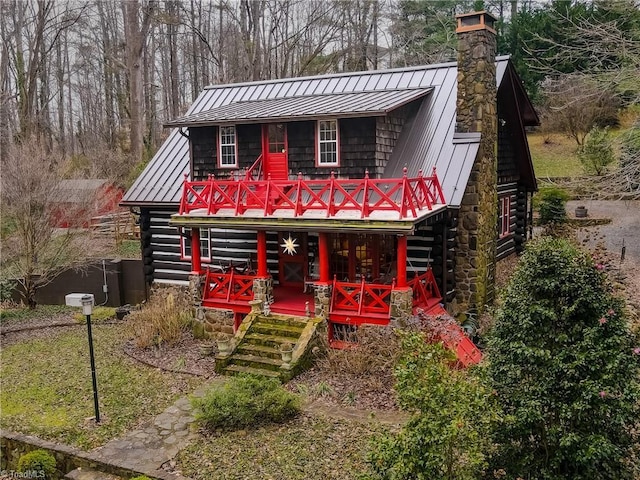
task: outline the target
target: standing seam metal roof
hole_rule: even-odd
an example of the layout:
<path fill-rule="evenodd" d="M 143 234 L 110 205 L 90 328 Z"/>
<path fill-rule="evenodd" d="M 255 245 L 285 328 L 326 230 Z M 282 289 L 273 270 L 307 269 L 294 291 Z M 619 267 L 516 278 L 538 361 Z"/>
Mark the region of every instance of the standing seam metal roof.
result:
<path fill-rule="evenodd" d="M 457 63 L 441 64 L 406 68 L 338 74 L 235 84 L 208 87 L 197 97 L 185 116 L 197 114 L 235 103 L 241 102 L 292 97 L 303 95 L 336 94 L 376 91 L 376 85 L 385 85 L 383 90 L 396 89 L 426 89 L 433 88 L 433 92 L 426 98 L 412 122 L 406 124 L 391 157 L 384 176 L 389 178 L 402 175 L 402 169 L 406 164 L 410 175 L 415 175 L 421 169 L 428 175 L 432 167 L 436 167 L 447 203 L 452 206 L 459 206 L 472 164 L 478 149 L 479 136 L 455 136 L 455 121 L 457 77 Z M 184 174 L 189 172 L 189 143 L 175 128 L 156 154 L 125 195 L 121 203 L 128 206 L 141 205 L 179 205 Z M 497 84 L 501 83 L 508 64 L 508 57 L 498 57 L 496 62 Z"/>
<path fill-rule="evenodd" d="M 424 96 L 431 91 L 430 87 L 403 90 L 399 89 L 364 92 L 332 94 L 310 95 L 260 100 L 253 100 L 238 102 L 218 107 L 210 110 L 181 117 L 166 123 L 165 126 L 184 127 L 202 125 L 209 125 L 234 122 L 240 123 L 270 119 L 283 119 L 296 120 L 334 116 L 368 116 L 383 115 L 399 107 Z"/>

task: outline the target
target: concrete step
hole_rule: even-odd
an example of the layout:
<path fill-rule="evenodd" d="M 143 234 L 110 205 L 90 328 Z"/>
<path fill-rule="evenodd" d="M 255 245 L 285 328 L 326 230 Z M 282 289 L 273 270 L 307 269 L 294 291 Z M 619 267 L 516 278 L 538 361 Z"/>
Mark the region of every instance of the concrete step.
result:
<path fill-rule="evenodd" d="M 74 470 L 68 473 L 64 477 L 65 479 L 74 480 L 123 480 L 122 477 L 117 476 L 88 468 L 79 467 Z"/>
<path fill-rule="evenodd" d="M 305 325 L 297 326 L 286 324 L 276 324 L 266 323 L 259 321 L 252 324 L 249 333 L 259 333 L 286 337 L 299 338 L 305 326 Z"/>
<path fill-rule="evenodd" d="M 241 354 L 248 355 L 271 358 L 272 359 L 280 359 L 281 355 L 278 349 L 273 347 L 268 346 L 245 343 L 243 342 L 237 347 L 236 352 Z"/>
<path fill-rule="evenodd" d="M 253 345 L 258 345 L 270 347 L 274 348 L 278 348 L 280 344 L 287 343 L 292 343 L 292 344 L 296 342 L 296 338 L 291 337 L 267 334 L 257 333 L 249 333 L 244 336 L 244 342 Z"/>
<path fill-rule="evenodd" d="M 247 355 L 235 353 L 230 358 L 230 363 L 232 364 L 277 371 L 283 363 L 281 359 L 276 359 L 251 355 Z"/>
<path fill-rule="evenodd" d="M 261 376 L 265 376 L 275 378 L 279 378 L 279 373 L 275 371 L 258 368 L 238 365 L 230 365 L 225 368 L 225 373 L 229 374 L 246 373 Z"/>
<path fill-rule="evenodd" d="M 305 327 L 309 318 L 302 316 L 298 317 L 287 315 L 277 314 L 273 314 L 269 316 L 265 316 L 260 314 L 256 318 L 256 322 L 270 324 L 287 325 Z"/>

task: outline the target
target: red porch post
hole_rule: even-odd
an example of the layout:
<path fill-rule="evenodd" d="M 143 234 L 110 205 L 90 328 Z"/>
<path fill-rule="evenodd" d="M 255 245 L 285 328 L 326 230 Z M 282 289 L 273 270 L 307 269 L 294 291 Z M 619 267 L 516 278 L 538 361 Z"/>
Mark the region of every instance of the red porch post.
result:
<path fill-rule="evenodd" d="M 329 270 L 329 257 L 328 234 L 325 232 L 319 232 L 319 281 L 325 283 L 330 283 Z"/>
<path fill-rule="evenodd" d="M 200 232 L 199 228 L 191 228 L 191 258 L 192 274 L 200 274 L 202 270 L 201 265 L 200 239 Z"/>
<path fill-rule="evenodd" d="M 407 274 L 406 270 L 407 258 L 407 235 L 403 235 L 398 237 L 397 242 L 397 288 L 403 288 L 407 287 Z"/>
<path fill-rule="evenodd" d="M 267 248 L 266 231 L 257 231 L 257 261 L 258 265 L 257 272 L 257 276 L 261 278 L 265 278 L 268 276 L 267 261 Z"/>

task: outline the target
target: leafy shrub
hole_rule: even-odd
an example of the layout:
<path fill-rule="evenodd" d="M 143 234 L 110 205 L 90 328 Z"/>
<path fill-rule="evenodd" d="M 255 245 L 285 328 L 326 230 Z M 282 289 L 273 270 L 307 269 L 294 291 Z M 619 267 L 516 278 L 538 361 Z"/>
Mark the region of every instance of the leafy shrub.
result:
<path fill-rule="evenodd" d="M 454 370 L 449 367 L 455 356 L 440 344 L 428 344 L 422 334 L 403 333 L 402 355 L 395 371 L 397 382 L 396 387 L 401 407 L 414 414 L 398 434 L 388 434 L 375 438 L 367 458 L 370 467 L 369 478 L 402 480 L 417 479 L 478 479 L 485 469 L 490 446 L 489 433 L 492 425 L 497 419 L 491 396 L 491 390 L 485 387 L 480 379 L 463 370 Z"/>
<path fill-rule="evenodd" d="M 179 341 L 183 333 L 189 329 L 192 319 L 190 307 L 185 299 L 177 300 L 172 292 L 165 296 L 155 295 L 143 309 L 133 312 L 128 316 L 130 328 L 136 344 L 139 348 L 146 348 L 152 346 L 159 346 L 165 343 L 172 344 Z"/>
<path fill-rule="evenodd" d="M 569 194 L 563 189 L 556 187 L 548 187 L 546 188 L 540 189 L 537 202 L 540 216 L 540 221 L 541 225 L 560 224 L 566 222 L 567 218 L 566 209 L 566 203 L 569 198 Z"/>
<path fill-rule="evenodd" d="M 4 302 L 11 301 L 13 292 L 16 286 L 16 282 L 14 280 L 6 279 L 2 279 L 0 282 L 0 302 Z"/>
<path fill-rule="evenodd" d="M 597 268 L 590 256 L 565 240 L 544 238 L 529 245 L 507 288 L 504 303 L 497 316 L 495 327 L 489 338 L 488 371 L 505 419 L 493 438 L 500 449 L 493 460 L 495 468 L 506 470 L 507 478 L 568 479 L 627 479 L 633 477 L 627 457 L 634 443 L 633 430 L 637 432 L 640 401 L 638 346 L 629 329 L 622 302 L 613 296 L 604 273 Z"/>
<path fill-rule="evenodd" d="M 141 475 L 132 478 L 129 480 L 151 480 L 151 478 L 145 475 Z"/>
<path fill-rule="evenodd" d="M 614 162 L 614 151 L 611 137 L 607 128 L 594 127 L 587 136 L 583 145 L 578 150 L 578 157 L 582 164 L 587 174 L 602 175 L 608 165 Z"/>
<path fill-rule="evenodd" d="M 217 385 L 207 392 L 203 398 L 195 398 L 192 403 L 196 410 L 196 419 L 206 427 L 211 429 L 220 428 L 228 429 L 241 428 L 263 422 L 282 422 L 297 415 L 301 409 L 301 401 L 298 396 L 284 389 L 277 379 L 260 377 L 249 375 L 239 375 L 228 380 L 222 385 Z"/>
<path fill-rule="evenodd" d="M 36 472 L 44 472 L 44 478 L 52 478 L 56 471 L 56 460 L 51 454 L 44 450 L 38 449 L 25 454 L 20 457 L 18 461 L 17 470 L 18 472 L 32 475 Z"/>

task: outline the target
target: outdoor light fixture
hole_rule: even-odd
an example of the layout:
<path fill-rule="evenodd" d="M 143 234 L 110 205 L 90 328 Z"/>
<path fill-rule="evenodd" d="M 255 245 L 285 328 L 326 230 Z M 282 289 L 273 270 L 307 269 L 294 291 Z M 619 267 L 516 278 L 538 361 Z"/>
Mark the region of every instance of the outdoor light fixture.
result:
<path fill-rule="evenodd" d="M 98 399 L 97 382 L 92 335 L 91 324 L 91 317 L 92 309 L 95 303 L 93 294 L 77 293 L 73 293 L 65 295 L 65 301 L 66 305 L 76 307 L 82 307 L 82 313 L 86 316 L 88 336 L 91 369 L 93 390 L 94 401 L 95 419 L 96 423 L 100 423 L 99 404 Z"/>

